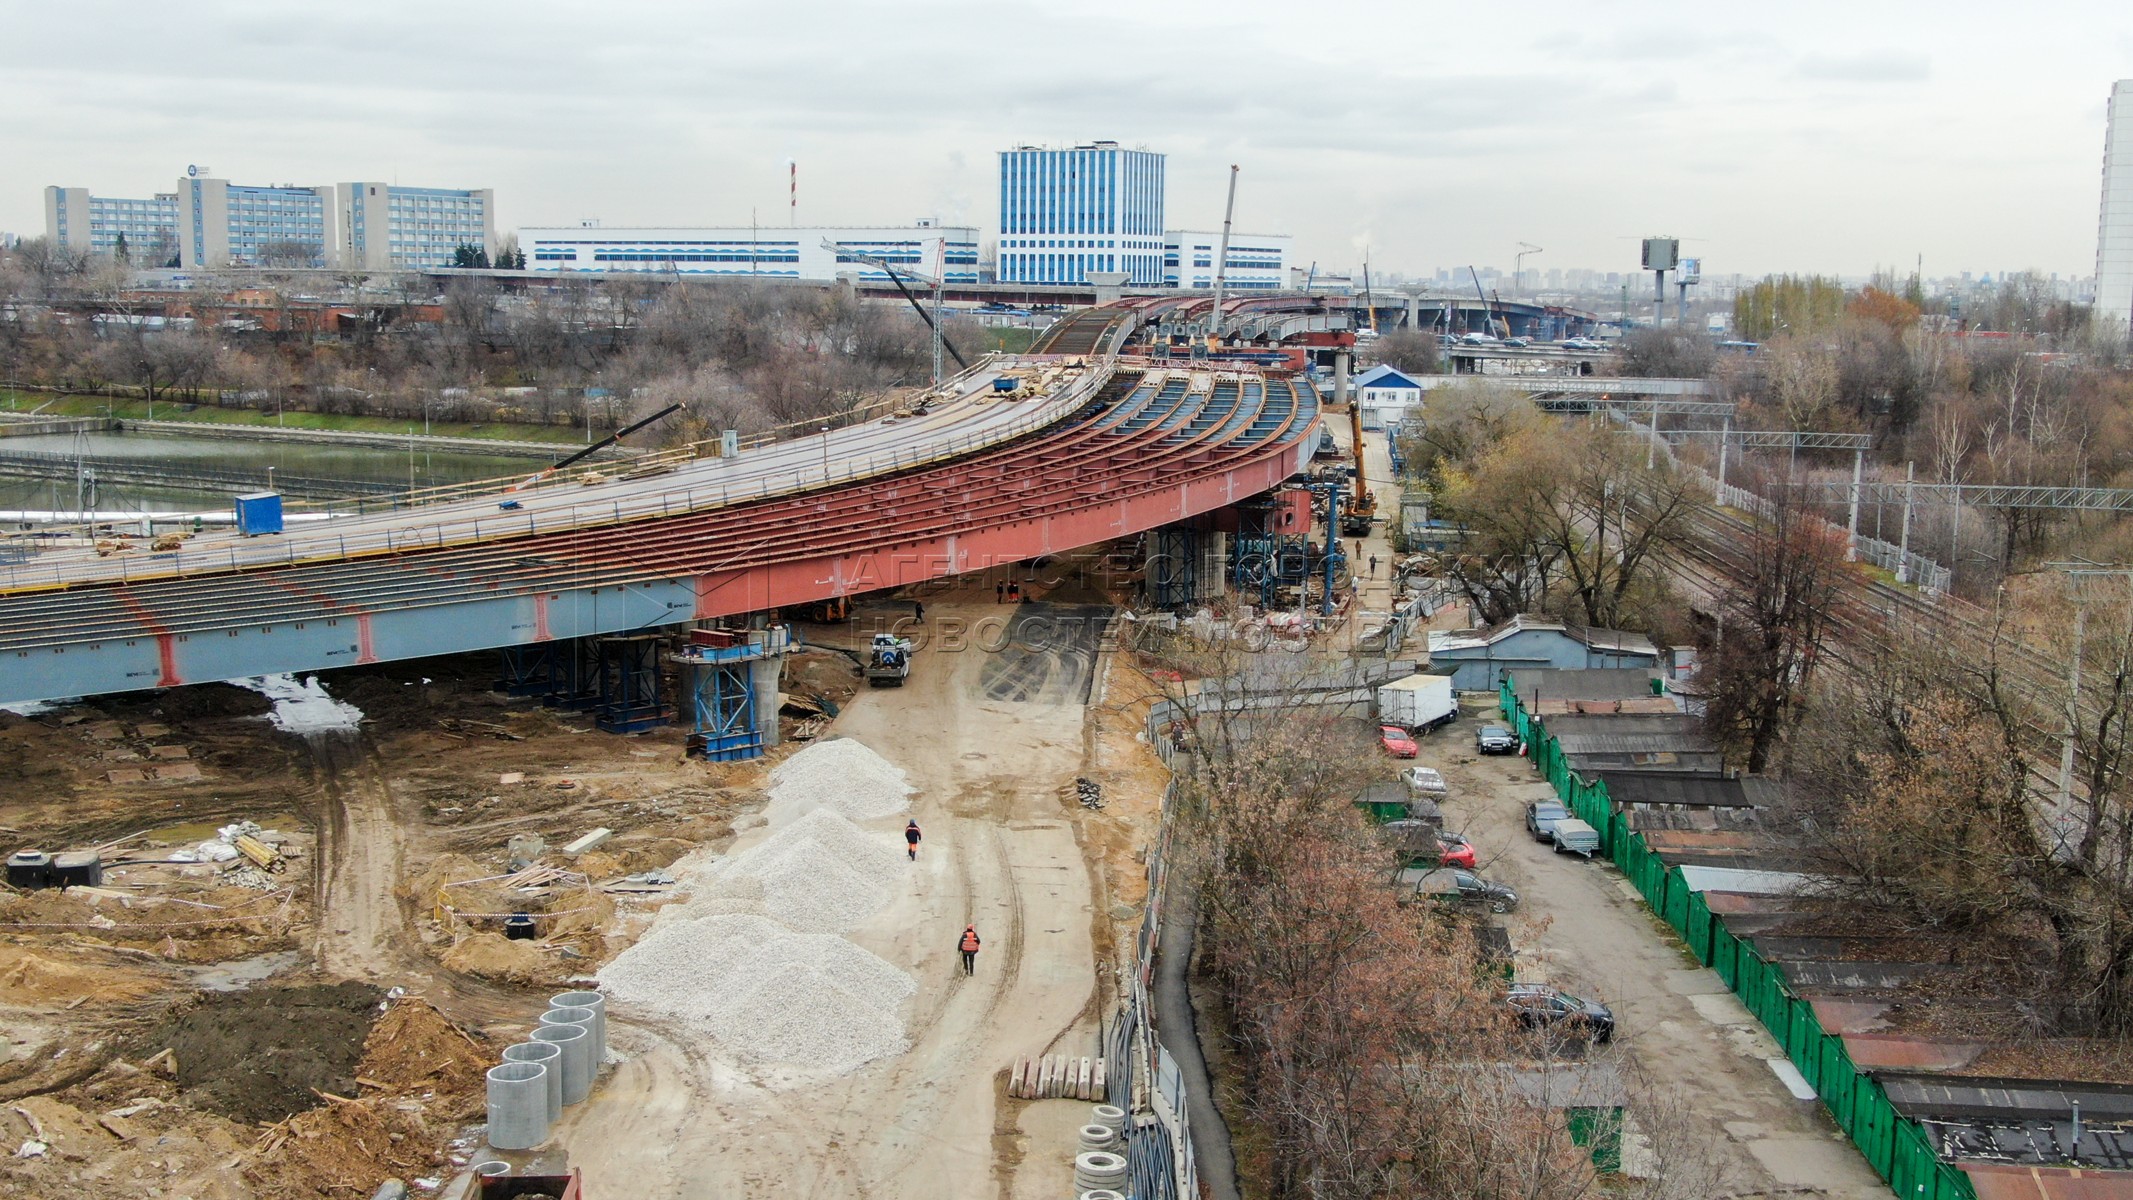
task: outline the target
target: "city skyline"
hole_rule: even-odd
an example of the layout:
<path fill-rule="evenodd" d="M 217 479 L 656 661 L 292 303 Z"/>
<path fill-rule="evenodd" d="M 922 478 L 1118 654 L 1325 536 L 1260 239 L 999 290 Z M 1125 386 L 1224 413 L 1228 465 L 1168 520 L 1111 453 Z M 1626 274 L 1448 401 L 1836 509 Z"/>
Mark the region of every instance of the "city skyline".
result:
<path fill-rule="evenodd" d="M 1296 262 L 1338 271 L 1361 262 L 1416 277 L 1466 262 L 1507 269 L 1520 240 L 1546 247 L 1525 266 L 1634 271 L 1638 236 L 1677 234 L 1713 274 L 1908 272 L 1922 255 L 1927 276 L 2028 269 L 2072 279 L 2093 273 L 2105 106 L 2114 79 L 2133 75 L 2133 40 L 2100 4 L 2054 5 L 2055 21 L 2010 25 L 2004 12 L 1899 4 L 1864 13 L 1827 4 L 1798 5 L 1784 26 L 1687 5 L 1654 5 L 1602 22 L 1575 5 L 1539 5 L 1524 22 L 1337 4 L 1313 12 L 1325 39 L 1288 20 L 1239 21 L 1237 9 L 1184 4 L 1153 13 L 1098 4 L 1066 12 L 940 2 L 896 11 L 817 2 L 764 14 L 618 8 L 587 29 L 573 10 L 543 5 L 444 12 L 385 4 L 357 20 L 325 12 L 285 27 L 242 5 L 200 5 L 166 29 L 110 3 L 47 9 L 9 2 L 5 61 L 19 100 L 0 142 L 18 185 L 0 196 L 0 227 L 34 237 L 45 182 L 148 196 L 191 162 L 240 179 L 440 179 L 496 190 L 498 232 L 595 218 L 615 226 L 785 224 L 789 161 L 798 161 L 799 223 L 869 225 L 932 217 L 997 235 L 995 154 L 1004 148 L 1109 139 L 1169 155 L 1169 224 L 1218 229 L 1229 163 L 1241 164 L 1237 227 L 1292 232 Z M 843 29 L 835 44 L 810 44 L 808 28 Z M 95 45 L 77 64 L 48 48 Z M 1183 56 L 1119 49 L 1176 46 Z"/>

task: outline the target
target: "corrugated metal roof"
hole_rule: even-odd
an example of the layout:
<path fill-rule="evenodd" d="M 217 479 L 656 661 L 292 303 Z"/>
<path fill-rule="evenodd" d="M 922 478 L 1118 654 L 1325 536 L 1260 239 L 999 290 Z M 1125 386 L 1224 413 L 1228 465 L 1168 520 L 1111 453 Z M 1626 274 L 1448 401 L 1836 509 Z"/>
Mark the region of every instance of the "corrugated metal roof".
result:
<path fill-rule="evenodd" d="M 1620 805 L 1664 805 L 1698 807 L 1770 807 L 1779 797 L 1779 785 L 1763 777 L 1726 777 L 1721 774 L 1668 774 L 1627 771 L 1602 771 L 1599 777 L 1606 782 L 1610 798 Z"/>
<path fill-rule="evenodd" d="M 1979 1200 L 2120 1200 L 2133 1195 L 2133 1172 L 2025 1165 L 1965 1162 L 1960 1165 L 1969 1178 Z"/>
<path fill-rule="evenodd" d="M 1843 1036 L 1845 1048 L 1856 1066 L 1871 1073 L 1882 1070 L 1958 1071 L 1975 1059 L 1985 1050 L 1985 1042 L 1938 1041 L 1890 1034 L 1861 1033 Z"/>
<path fill-rule="evenodd" d="M 1540 702 L 1570 700 L 1654 699 L 1651 683 L 1657 672 L 1649 668 L 1598 668 L 1570 669 L 1552 668 L 1517 672 L 1512 676 L 1517 695 L 1528 700 L 1529 709 L 1536 695 Z"/>
<path fill-rule="evenodd" d="M 2014 1119 L 2028 1117 L 2056 1118 L 2070 1116 L 2073 1104 L 2079 1103 L 2084 1119 L 2118 1122 L 2133 1121 L 2133 1087 L 2106 1084 L 2024 1080 L 1993 1077 L 1893 1074 L 1878 1077 L 1890 1101 L 1907 1115 L 1949 1117 L 1982 1116 Z"/>

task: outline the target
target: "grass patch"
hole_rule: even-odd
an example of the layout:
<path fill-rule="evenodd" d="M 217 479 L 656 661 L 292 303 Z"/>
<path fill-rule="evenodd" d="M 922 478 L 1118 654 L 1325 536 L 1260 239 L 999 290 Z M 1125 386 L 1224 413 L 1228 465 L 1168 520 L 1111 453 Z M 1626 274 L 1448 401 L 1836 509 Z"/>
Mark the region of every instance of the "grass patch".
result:
<path fill-rule="evenodd" d="M 1015 326 L 982 326 L 977 331 L 973 339 L 978 353 L 993 352 L 1014 354 L 1025 353 L 1034 342 L 1041 331 L 1034 328 Z"/>
<path fill-rule="evenodd" d="M 259 426 L 403 435 L 422 432 L 422 423 L 399 418 L 329 414 L 287 410 L 280 414 L 244 409 L 160 401 L 151 406 L 144 400 L 94 396 L 0 391 L 0 411 L 31 412 L 54 417 L 112 416 L 120 419 L 169 421 L 219 425 Z M 522 424 L 496 421 L 479 423 L 431 421 L 428 431 L 433 436 L 583 445 L 584 429 L 569 426 Z"/>

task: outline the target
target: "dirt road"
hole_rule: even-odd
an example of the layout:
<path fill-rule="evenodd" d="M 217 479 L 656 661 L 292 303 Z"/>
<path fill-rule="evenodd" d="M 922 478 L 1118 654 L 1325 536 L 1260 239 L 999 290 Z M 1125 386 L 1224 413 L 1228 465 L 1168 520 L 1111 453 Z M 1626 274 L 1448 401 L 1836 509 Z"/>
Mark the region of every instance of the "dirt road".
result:
<path fill-rule="evenodd" d="M 1557 854 L 1528 836 L 1522 820 L 1525 802 L 1555 797 L 1522 758 L 1473 756 L 1471 721 L 1463 721 L 1424 741 L 1421 761 L 1444 769 L 1455 794 L 1446 806 L 1448 827 L 1468 834 L 1476 844 L 1482 874 L 1509 884 L 1521 895 L 1521 908 L 1508 919 L 1522 980 L 1546 981 L 1600 1000 L 1616 1010 L 1620 1044 L 1667 1099 L 1677 1128 L 1664 1131 L 1660 1154 L 1701 1155 L 1712 1177 L 1708 1194 L 1735 1197 L 1817 1196 L 1886 1200 L 1888 1190 L 1815 1101 L 1796 1099 L 1769 1064 L 1784 1053 L 1716 975 L 1696 963 L 1611 864 Z"/>
<path fill-rule="evenodd" d="M 1059 793 L 1081 766 L 1087 655 L 1078 635 L 1037 630 L 1060 649 L 983 651 L 982 623 L 1043 617 L 1048 606 L 995 606 L 989 583 L 926 600 L 929 634 L 905 688 L 859 692 L 831 730 L 858 739 L 909 772 L 925 840 L 906 893 L 851 935 L 857 943 L 914 974 L 920 989 L 906 1011 L 910 1050 L 827 1082 L 775 1087 L 721 1064 L 716 1049 L 668 1030 L 635 1026 L 623 1006 L 614 1012 L 610 1039 L 629 1056 L 557 1130 L 571 1160 L 611 1191 L 623 1179 L 634 1197 L 995 1197 L 1008 1193 L 1013 1169 L 995 1151 L 996 1074 L 1016 1056 L 1043 1053 L 1085 1014 L 1094 992 L 1090 878 Z M 953 941 L 973 921 L 985 939 L 974 979 L 961 977 Z M 936 643 L 955 623 L 972 633 L 957 650 Z M 899 816 L 871 824 L 885 840 L 900 843 Z M 736 844 L 741 850 L 764 835 L 759 829 Z"/>

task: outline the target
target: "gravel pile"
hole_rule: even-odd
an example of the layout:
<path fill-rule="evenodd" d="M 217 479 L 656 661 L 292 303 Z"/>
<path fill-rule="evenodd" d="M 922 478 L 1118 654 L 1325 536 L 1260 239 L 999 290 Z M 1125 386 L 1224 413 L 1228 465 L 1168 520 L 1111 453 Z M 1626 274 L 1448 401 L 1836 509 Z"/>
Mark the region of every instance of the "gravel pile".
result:
<path fill-rule="evenodd" d="M 899 1008 L 917 988 L 910 975 L 837 935 L 795 933 L 761 916 L 730 914 L 662 920 L 643 938 L 598 973 L 599 985 L 618 1001 L 636 1004 L 690 1025 L 719 1040 L 737 1060 L 843 1073 L 880 1057 L 900 1053 L 907 1045 Z"/>
<path fill-rule="evenodd" d="M 882 909 L 910 871 L 895 833 L 866 831 L 854 822 L 892 817 L 909 809 L 906 774 L 855 740 L 837 739 L 807 746 L 772 772 L 767 820 L 775 832 L 745 852 L 714 860 L 686 860 L 672 869 L 687 900 L 663 909 L 646 934 L 598 973 L 599 985 L 617 1000 L 684 1023 L 716 1039 L 735 1061 L 843 1073 L 908 1047 L 900 1007 L 917 989 L 911 975 L 838 935 Z"/>
<path fill-rule="evenodd" d="M 907 811 L 909 795 L 915 790 L 906 782 L 906 773 L 854 739 L 840 738 L 811 744 L 771 771 L 770 799 L 773 810 L 804 811 L 823 805 L 854 821 L 874 820 Z"/>
<path fill-rule="evenodd" d="M 829 808 L 811 810 L 746 852 L 705 869 L 685 881 L 692 894 L 681 910 L 690 918 L 736 912 L 764 915 L 794 930 L 805 932 L 841 932 L 868 918 L 890 901 L 890 888 L 907 874 L 908 864 L 885 835 L 868 833 Z"/>

